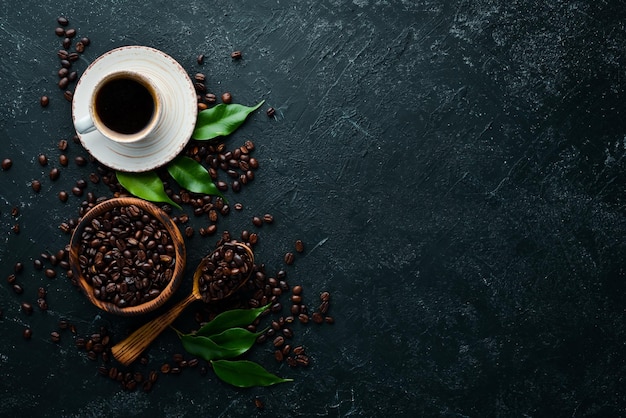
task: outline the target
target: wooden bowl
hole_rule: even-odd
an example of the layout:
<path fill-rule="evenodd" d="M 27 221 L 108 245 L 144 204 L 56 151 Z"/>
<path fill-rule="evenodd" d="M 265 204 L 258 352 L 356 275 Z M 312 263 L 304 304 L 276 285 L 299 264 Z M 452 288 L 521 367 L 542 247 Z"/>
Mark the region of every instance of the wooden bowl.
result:
<path fill-rule="evenodd" d="M 162 306 L 172 295 L 177 289 L 181 283 L 186 262 L 186 251 L 183 238 L 178 228 L 167 214 L 156 206 L 142 199 L 127 197 L 109 199 L 95 206 L 84 215 L 73 232 L 70 243 L 70 263 L 74 276 L 83 292 L 93 304 L 104 311 L 123 316 L 134 316 L 150 312 Z M 89 279 L 85 275 L 80 261 L 81 253 L 81 244 L 87 234 L 85 228 L 93 228 L 92 222 L 96 219 L 100 220 L 103 215 L 119 207 L 130 207 L 134 205 L 162 224 L 171 238 L 174 249 L 175 257 L 172 276 L 167 284 L 156 297 L 143 303 L 132 305 L 122 306 L 95 296 L 97 292 Z M 95 271 L 96 264 L 87 267 Z"/>

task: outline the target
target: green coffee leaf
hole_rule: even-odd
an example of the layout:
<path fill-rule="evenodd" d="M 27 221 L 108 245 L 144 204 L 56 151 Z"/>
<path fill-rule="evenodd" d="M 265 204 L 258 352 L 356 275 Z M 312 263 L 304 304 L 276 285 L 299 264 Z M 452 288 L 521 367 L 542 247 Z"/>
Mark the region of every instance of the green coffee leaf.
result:
<path fill-rule="evenodd" d="M 167 170 L 174 180 L 183 188 L 192 192 L 218 196 L 224 198 L 222 194 L 215 185 L 208 171 L 199 163 L 194 159 L 184 156 L 179 156 L 167 165 Z"/>
<path fill-rule="evenodd" d="M 222 136 L 227 136 L 236 130 L 246 119 L 248 115 L 261 106 L 264 102 L 264 100 L 255 106 L 249 107 L 238 104 L 220 104 L 211 108 L 202 111 L 198 113 L 195 129 L 192 134 L 192 138 L 198 140 L 207 140 Z"/>
<path fill-rule="evenodd" d="M 127 191 L 136 196 L 143 199 L 154 202 L 164 202 L 181 209 L 181 207 L 170 199 L 164 190 L 164 186 L 162 181 L 154 171 L 135 173 L 117 171 L 116 176 L 119 182 Z"/>
<path fill-rule="evenodd" d="M 243 351 L 242 353 L 250 349 L 254 344 L 256 340 L 263 332 L 253 333 L 243 328 L 230 328 L 218 334 L 209 337 L 213 342 L 221 347 L 234 350 L 238 349 Z"/>
<path fill-rule="evenodd" d="M 223 381 L 237 387 L 270 386 L 278 383 L 289 382 L 293 381 L 293 379 L 282 378 L 270 373 L 257 363 L 245 360 L 234 361 L 224 360 L 213 360 L 211 362 L 215 374 Z"/>
<path fill-rule="evenodd" d="M 191 334 L 179 334 L 179 337 L 186 351 L 193 355 L 204 359 L 208 361 L 213 360 L 234 358 L 246 352 L 251 347 L 244 344 L 230 344 L 230 347 L 223 347 L 217 344 L 208 337 Z"/>
<path fill-rule="evenodd" d="M 196 333 L 196 335 L 203 336 L 213 336 L 231 328 L 238 327 L 243 327 L 250 324 L 264 311 L 269 307 L 269 304 L 255 309 L 234 309 L 226 311 L 218 315 L 211 321 L 202 326 Z"/>

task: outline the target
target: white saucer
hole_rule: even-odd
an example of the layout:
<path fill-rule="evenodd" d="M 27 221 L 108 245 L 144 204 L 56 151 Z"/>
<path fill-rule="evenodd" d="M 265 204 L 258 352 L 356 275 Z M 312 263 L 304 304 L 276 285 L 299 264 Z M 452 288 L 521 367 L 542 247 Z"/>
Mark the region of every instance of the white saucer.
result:
<path fill-rule="evenodd" d="M 180 153 L 189 140 L 194 129 L 197 116 L 197 95 L 193 84 L 186 71 L 170 56 L 158 50 L 143 46 L 125 46 L 110 51 L 102 55 L 90 64 L 77 83 L 72 104 L 73 123 L 89 115 L 89 102 L 94 88 L 103 75 L 113 70 L 130 69 L 149 74 L 160 84 L 163 100 L 163 116 L 161 124 L 150 137 L 140 143 L 121 144 L 108 139 L 95 130 L 91 132 L 79 135 L 81 143 L 90 154 L 104 165 L 119 171 L 136 172 L 148 171 L 165 165 Z"/>

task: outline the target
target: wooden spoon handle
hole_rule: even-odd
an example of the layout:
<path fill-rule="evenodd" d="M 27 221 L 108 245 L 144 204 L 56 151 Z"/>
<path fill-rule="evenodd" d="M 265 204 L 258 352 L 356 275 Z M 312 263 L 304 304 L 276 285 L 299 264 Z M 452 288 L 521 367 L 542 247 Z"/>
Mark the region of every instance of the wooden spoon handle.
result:
<path fill-rule="evenodd" d="M 152 342 L 163 330 L 168 327 L 191 302 L 197 300 L 198 296 L 192 293 L 186 298 L 179 302 L 169 310 L 160 316 L 155 318 L 142 326 L 125 339 L 112 347 L 111 351 L 113 356 L 121 363 L 126 366 L 132 363 Z"/>

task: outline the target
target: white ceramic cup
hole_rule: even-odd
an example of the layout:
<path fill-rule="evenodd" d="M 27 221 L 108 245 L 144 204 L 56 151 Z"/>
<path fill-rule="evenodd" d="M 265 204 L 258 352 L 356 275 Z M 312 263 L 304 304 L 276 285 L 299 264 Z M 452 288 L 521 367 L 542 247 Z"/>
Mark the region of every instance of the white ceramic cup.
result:
<path fill-rule="evenodd" d="M 75 130 L 82 135 L 97 130 L 103 136 L 109 140 L 125 144 L 139 142 L 149 137 L 159 125 L 162 117 L 162 107 L 163 101 L 157 85 L 148 75 L 129 70 L 118 70 L 104 74 L 96 84 L 89 98 L 89 114 L 75 122 Z"/>

